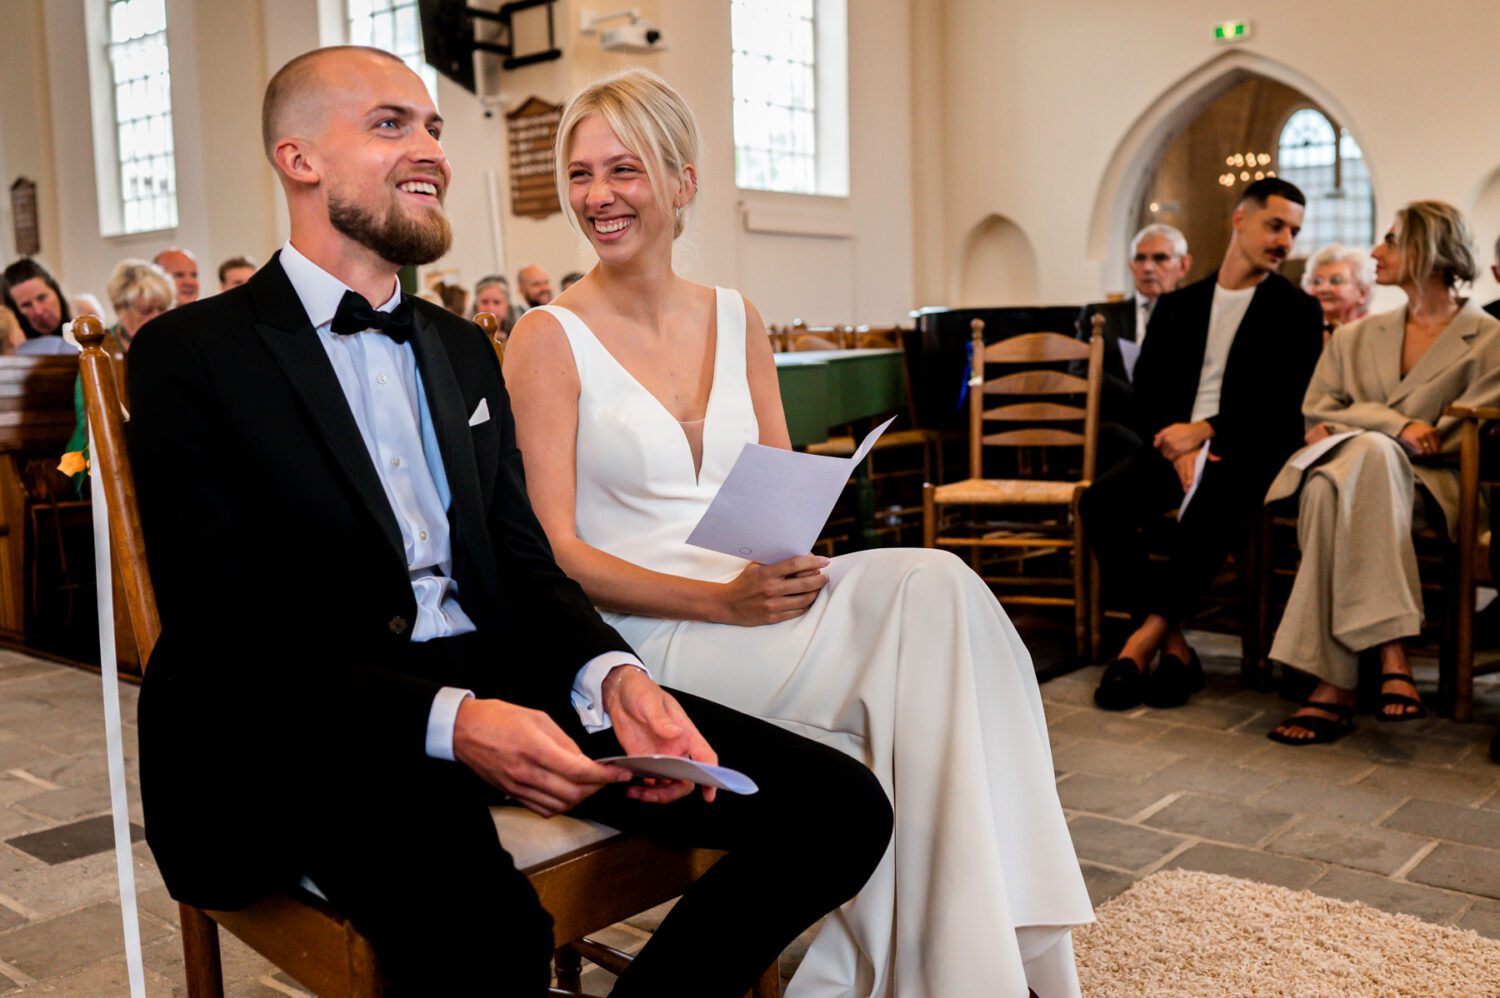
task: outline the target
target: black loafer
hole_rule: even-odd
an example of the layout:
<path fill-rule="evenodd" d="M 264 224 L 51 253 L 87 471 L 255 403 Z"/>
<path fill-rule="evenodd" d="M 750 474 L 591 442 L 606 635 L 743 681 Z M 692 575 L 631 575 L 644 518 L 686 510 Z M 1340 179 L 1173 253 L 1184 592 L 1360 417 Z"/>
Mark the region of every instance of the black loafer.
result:
<path fill-rule="evenodd" d="M 1173 708 L 1185 705 L 1192 694 L 1204 689 L 1205 681 L 1201 662 L 1195 652 L 1190 652 L 1189 660 L 1185 663 L 1178 657 L 1164 653 L 1158 665 L 1149 678 L 1144 696 L 1145 704 L 1155 708 Z"/>
<path fill-rule="evenodd" d="M 1128 658 L 1119 658 L 1107 665 L 1093 696 L 1095 703 L 1103 709 L 1112 710 L 1124 710 L 1141 705 L 1148 681 L 1141 668 Z"/>

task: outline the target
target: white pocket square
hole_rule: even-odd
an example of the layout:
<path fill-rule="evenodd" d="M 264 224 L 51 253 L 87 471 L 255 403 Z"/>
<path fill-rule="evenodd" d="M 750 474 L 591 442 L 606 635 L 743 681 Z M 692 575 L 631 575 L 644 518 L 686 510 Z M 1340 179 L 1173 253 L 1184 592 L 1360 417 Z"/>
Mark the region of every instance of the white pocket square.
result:
<path fill-rule="evenodd" d="M 482 398 L 470 418 L 469 416 L 468 424 L 470 427 L 477 426 L 490 420 L 491 418 L 487 403 L 487 399 Z"/>

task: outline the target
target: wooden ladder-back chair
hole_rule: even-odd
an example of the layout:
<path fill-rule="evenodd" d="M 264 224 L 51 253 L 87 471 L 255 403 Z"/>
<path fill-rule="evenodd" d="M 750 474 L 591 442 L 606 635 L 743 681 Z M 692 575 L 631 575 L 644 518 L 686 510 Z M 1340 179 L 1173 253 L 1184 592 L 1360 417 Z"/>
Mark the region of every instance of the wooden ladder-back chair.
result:
<path fill-rule="evenodd" d="M 712 866 L 720 854 L 712 851 L 667 848 L 599 824 L 563 816 L 546 820 L 516 805 L 492 808 L 498 834 L 554 919 L 558 985 L 550 995 L 578 995 L 580 955 L 617 974 L 630 962 L 628 955 L 585 939 L 589 935 L 677 896 Z M 371 944 L 320 898 L 310 893 L 273 895 L 239 911 L 213 911 L 179 904 L 189 998 L 223 998 L 218 929 L 223 927 L 321 998 L 373 998 L 388 992 Z M 95 439 L 94 485 L 107 498 L 111 546 L 143 664 L 148 662 L 161 628 L 145 550 L 118 392 L 98 319 L 85 316 L 74 327 L 83 349 L 80 361 L 87 412 Z M 772 964 L 751 993 L 754 998 L 778 998 L 779 967 Z"/>
<path fill-rule="evenodd" d="M 1500 429 L 1500 408 L 1475 408 L 1452 406 L 1443 415 L 1460 420 L 1460 503 L 1456 548 L 1453 552 L 1454 589 L 1447 600 L 1440 657 L 1439 702 L 1457 722 L 1472 721 L 1474 675 L 1500 670 L 1500 661 L 1475 666 L 1475 630 L 1476 587 L 1481 584 L 1495 585 L 1496 581 L 1491 572 L 1491 548 L 1496 539 L 1487 536 L 1487 525 L 1480 522 L 1480 487 L 1500 481 L 1500 468 L 1482 465 L 1481 433 L 1493 433 Z M 1491 496 L 1491 502 L 1500 500 L 1500 496 Z"/>
<path fill-rule="evenodd" d="M 1091 340 L 1086 344 L 1067 334 L 1047 332 L 1022 334 L 985 346 L 982 319 L 971 321 L 972 373 L 969 383 L 969 479 L 947 485 L 924 485 L 924 542 L 927 547 L 967 548 L 978 573 L 984 549 L 1005 549 L 1013 555 L 1072 550 L 1071 597 L 1036 594 L 1037 584 L 1051 581 L 1027 575 L 986 576 L 991 584 L 1023 587 L 1007 597 L 1009 603 L 1073 607 L 1076 652 L 1096 658 L 1100 639 L 1098 580 L 1086 547 L 1078 505 L 1095 472 L 1103 345 L 1101 316 L 1096 316 Z M 1076 479 L 987 479 L 983 473 L 986 448 L 1008 448 L 1023 456 L 1035 448 L 1080 448 L 1082 474 Z M 1050 507 L 1058 514 L 1049 522 L 987 523 L 981 509 Z M 950 528 L 943 513 L 948 506 L 972 507 L 968 522 Z M 1085 378 L 1058 369 L 1062 364 L 1087 360 Z M 985 375 L 990 364 L 1007 365 L 1012 370 L 992 379 Z M 1082 406 L 1047 399 L 1060 396 L 1083 397 Z M 1024 425 L 986 433 L 986 423 Z M 1024 399 L 988 408 L 995 399 Z"/>

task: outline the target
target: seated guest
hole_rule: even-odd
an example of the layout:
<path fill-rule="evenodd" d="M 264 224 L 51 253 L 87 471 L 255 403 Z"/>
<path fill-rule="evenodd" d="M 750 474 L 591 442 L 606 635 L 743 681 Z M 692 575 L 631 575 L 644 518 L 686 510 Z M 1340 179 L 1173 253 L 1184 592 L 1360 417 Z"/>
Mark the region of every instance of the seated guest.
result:
<path fill-rule="evenodd" d="M 1381 665 L 1380 721 L 1397 722 L 1425 717 L 1402 641 L 1421 632 L 1423 602 L 1412 535 L 1415 522 L 1454 534 L 1457 530 L 1459 438 L 1455 421 L 1441 417 L 1447 405 L 1488 406 L 1500 405 L 1500 321 L 1459 298 L 1458 285 L 1472 281 L 1477 271 L 1465 221 L 1457 209 L 1440 201 L 1417 201 L 1398 211 L 1393 226 L 1373 251 L 1378 284 L 1401 286 L 1409 302 L 1403 308 L 1365 318 L 1336 331 L 1319 361 L 1303 402 L 1308 445 L 1345 431 L 1363 431 L 1322 456 L 1304 473 L 1288 462 L 1267 496 L 1267 502 L 1291 495 L 1301 483 L 1298 531 L 1302 560 L 1269 656 L 1321 679 L 1302 708 L 1268 734 L 1272 739 L 1293 745 L 1332 741 L 1351 728 L 1360 653 L 1376 649 Z"/>
<path fill-rule="evenodd" d="M 117 264 L 105 288 L 118 321 L 106 331 L 114 353 L 122 355 L 127 352 L 136 332 L 148 321 L 175 306 L 175 287 L 169 276 L 157 265 L 141 259 L 126 259 Z"/>
<path fill-rule="evenodd" d="M 72 310 L 75 317 L 90 315 L 103 319 L 104 315 L 103 308 L 97 297 L 91 293 L 83 292 L 74 295 L 71 300 Z"/>
<path fill-rule="evenodd" d="M 1091 338 L 1095 313 L 1104 316 L 1104 365 L 1100 404 L 1098 475 L 1125 458 L 1143 443 L 1133 429 L 1135 421 L 1132 379 L 1135 355 L 1146 340 L 1149 317 L 1161 295 L 1174 291 L 1192 267 L 1185 236 L 1173 226 L 1154 223 L 1140 230 L 1132 239 L 1130 267 L 1134 286 L 1132 295 L 1120 301 L 1086 304 L 1077 319 L 1077 336 L 1086 342 Z M 1078 364 L 1074 366 L 1075 373 L 1085 373 Z M 1135 346 L 1121 348 L 1122 340 Z M 1130 363 L 1124 356 L 1130 351 Z"/>
<path fill-rule="evenodd" d="M 561 279 L 560 286 L 562 291 L 565 291 L 584 276 L 581 272 L 574 271 L 568 273 Z"/>
<path fill-rule="evenodd" d="M 508 280 L 502 275 L 487 275 L 477 282 L 474 291 L 474 312 L 490 312 L 498 319 L 500 333 L 502 343 L 513 328 L 518 314 L 510 298 Z"/>
<path fill-rule="evenodd" d="M 1368 312 L 1368 303 L 1374 278 L 1374 261 L 1366 251 L 1332 243 L 1321 248 L 1308 259 L 1302 278 L 1302 288 L 1319 300 L 1324 316 L 1324 344 L 1338 326 L 1362 317 Z"/>
<path fill-rule="evenodd" d="M 537 264 L 529 264 L 519 270 L 517 276 L 517 288 L 523 300 L 526 309 L 550 303 L 553 297 L 550 276 Z"/>
<path fill-rule="evenodd" d="M 1274 271 L 1289 253 L 1302 224 L 1305 198 L 1295 186 L 1276 177 L 1250 183 L 1232 215 L 1233 233 L 1218 273 L 1162 297 L 1154 308 L 1134 380 L 1140 435 L 1149 443 L 1100 477 L 1084 494 L 1080 510 L 1107 588 L 1128 596 L 1136 628 L 1103 675 L 1093 699 L 1102 707 L 1121 711 L 1144 702 L 1157 707 L 1180 706 L 1203 685 L 1202 667 L 1179 629 L 1231 550 L 1246 540 L 1268 484 L 1302 438 L 1300 403 L 1320 348 L 1321 312 L 1316 302 Z M 1142 531 L 1173 508 L 1181 510 L 1166 561 L 1152 563 Z M 1148 667 L 1159 650 L 1162 658 L 1154 672 Z"/>
<path fill-rule="evenodd" d="M 495 354 L 471 323 L 401 293 L 398 270 L 436 261 L 452 243 L 444 202 L 453 172 L 438 140 L 443 124 L 421 79 L 397 57 L 373 48 L 340 47 L 301 54 L 270 79 L 261 118 L 265 150 L 280 179 L 291 217 L 289 241 L 244 286 L 171 311 L 145 326 L 132 346 L 130 448 L 163 627 L 140 693 L 140 784 L 148 842 L 172 897 L 208 909 L 238 909 L 308 878 L 371 944 L 395 995 L 545 995 L 553 946 L 552 921 L 498 836 L 489 806 L 503 792 L 545 817 L 566 811 L 674 844 L 725 850 L 711 872 L 690 888 L 616 985 L 613 995 L 739 998 L 796 934 L 859 890 L 889 843 L 890 805 L 868 771 L 831 748 L 697 697 L 665 691 L 556 563 L 527 500 L 512 416 Z M 759 794 L 719 796 L 678 780 L 627 787 L 631 774 L 595 758 L 654 753 L 719 760 L 756 780 Z"/>
<path fill-rule="evenodd" d="M 246 256 L 234 256 L 221 263 L 218 269 L 219 291 L 222 292 L 245 283 L 259 266 L 253 259 Z"/>
<path fill-rule="evenodd" d="M 171 247 L 160 252 L 153 258 L 153 262 L 172 277 L 175 287 L 177 305 L 186 304 L 196 300 L 200 291 L 197 262 L 193 254 L 187 250 L 179 247 Z"/>
<path fill-rule="evenodd" d="M 466 290 L 458 285 L 445 282 L 440 282 L 434 287 L 444 308 L 456 315 L 466 318 L 471 317 L 468 308 L 468 294 Z"/>
<path fill-rule="evenodd" d="M 76 352 L 76 348 L 61 336 L 64 325 L 73 319 L 67 298 L 56 279 L 40 264 L 25 257 L 4 270 L 4 303 L 15 313 L 26 338 L 15 345 L 13 353 L 23 355 L 67 354 Z"/>
<path fill-rule="evenodd" d="M 1491 274 L 1500 281 L 1500 239 L 1497 239 L 1494 249 L 1494 262 L 1490 264 Z M 1500 299 L 1495 299 L 1483 307 L 1485 312 L 1500 320 Z"/>

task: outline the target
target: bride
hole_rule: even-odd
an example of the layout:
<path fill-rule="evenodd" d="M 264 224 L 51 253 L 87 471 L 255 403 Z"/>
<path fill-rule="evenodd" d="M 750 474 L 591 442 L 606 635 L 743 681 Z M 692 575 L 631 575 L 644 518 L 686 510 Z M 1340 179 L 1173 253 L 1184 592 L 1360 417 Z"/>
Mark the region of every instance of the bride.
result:
<path fill-rule="evenodd" d="M 761 566 L 684 543 L 747 442 L 790 447 L 771 349 L 760 316 L 737 292 L 692 283 L 672 271 L 672 248 L 697 189 L 697 128 L 691 111 L 677 92 L 648 71 L 631 70 L 590 86 L 571 101 L 559 125 L 557 153 L 559 194 L 598 255 L 598 265 L 552 304 L 526 312 L 510 339 L 504 363 L 532 502 L 563 569 L 582 585 L 659 681 L 762 717 L 860 758 L 877 774 L 895 806 L 895 830 L 890 849 L 862 893 L 825 922 L 788 988 L 792 998 L 1023 996 L 1029 987 L 1042 998 L 1079 994 L 1069 933 L 1093 915 L 1056 792 L 1042 705 L 1030 655 L 989 589 L 951 553 L 894 548 Z"/>

